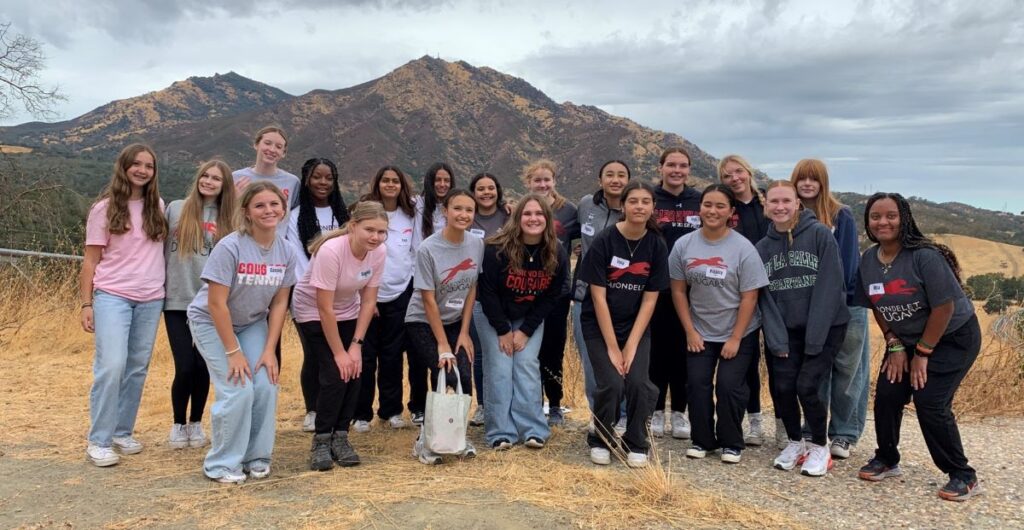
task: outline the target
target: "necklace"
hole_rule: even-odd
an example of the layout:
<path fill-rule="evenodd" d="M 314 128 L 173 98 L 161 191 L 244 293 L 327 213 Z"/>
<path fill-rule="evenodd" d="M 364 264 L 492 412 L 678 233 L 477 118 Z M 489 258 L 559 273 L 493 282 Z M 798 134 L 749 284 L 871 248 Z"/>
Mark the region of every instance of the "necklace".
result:
<path fill-rule="evenodd" d="M 636 240 L 636 246 L 630 244 L 630 240 L 626 238 L 626 242 L 631 261 L 635 252 L 639 247 L 642 242 L 645 235 L 646 235 L 647 231 L 645 230 L 638 240 Z"/>
<path fill-rule="evenodd" d="M 887 275 L 891 269 L 894 262 L 896 258 L 899 254 L 902 248 L 895 253 L 891 258 L 887 258 L 883 257 L 883 251 L 880 247 L 877 254 L 877 258 L 881 266 L 881 271 L 883 276 Z"/>
<path fill-rule="evenodd" d="M 539 247 L 535 249 L 531 250 L 527 246 L 526 249 L 529 255 L 528 257 L 528 261 L 529 263 L 533 263 L 536 254 L 539 249 Z"/>

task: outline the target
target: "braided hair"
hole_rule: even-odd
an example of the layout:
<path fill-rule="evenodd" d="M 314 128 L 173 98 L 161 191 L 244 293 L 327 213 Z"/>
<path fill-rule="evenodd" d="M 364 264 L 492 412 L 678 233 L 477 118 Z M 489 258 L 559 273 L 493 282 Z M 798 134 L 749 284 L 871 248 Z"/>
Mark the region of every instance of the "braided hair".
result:
<path fill-rule="evenodd" d="M 301 185 L 299 191 L 299 211 L 297 223 L 299 238 L 307 257 L 311 256 L 308 245 L 321 231 L 311 193 L 309 189 L 309 181 L 314 170 L 320 165 L 326 165 L 330 170 L 333 178 L 332 189 L 327 199 L 333 215 L 339 227 L 345 224 L 349 219 L 350 215 L 340 192 L 338 171 L 336 166 L 331 160 L 324 158 L 311 158 L 304 163 L 301 170 Z"/>
<path fill-rule="evenodd" d="M 955 277 L 962 287 L 961 267 L 955 254 L 948 246 L 938 243 L 924 235 L 918 227 L 912 215 L 909 203 L 900 193 L 877 192 L 868 198 L 865 208 L 864 219 L 864 224 L 868 238 L 874 243 L 878 243 L 877 239 L 868 227 L 870 219 L 870 212 L 874 203 L 880 200 L 887 199 L 891 200 L 896 204 L 900 219 L 899 233 L 897 237 L 901 246 L 908 249 L 931 248 L 940 253 L 949 265 Z"/>

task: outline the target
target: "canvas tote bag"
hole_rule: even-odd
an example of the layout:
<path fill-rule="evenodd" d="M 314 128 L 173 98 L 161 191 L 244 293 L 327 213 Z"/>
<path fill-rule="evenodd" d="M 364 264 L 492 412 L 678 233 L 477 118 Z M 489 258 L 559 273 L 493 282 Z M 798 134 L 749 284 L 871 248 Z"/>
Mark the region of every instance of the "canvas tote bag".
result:
<path fill-rule="evenodd" d="M 472 397 L 463 392 L 458 367 L 453 367 L 457 381 L 456 392 L 452 394 L 447 394 L 445 371 L 442 367 L 438 372 L 437 391 L 428 391 L 424 419 L 424 425 L 425 446 L 434 453 L 451 455 L 463 453 L 466 449 L 466 437 Z"/>

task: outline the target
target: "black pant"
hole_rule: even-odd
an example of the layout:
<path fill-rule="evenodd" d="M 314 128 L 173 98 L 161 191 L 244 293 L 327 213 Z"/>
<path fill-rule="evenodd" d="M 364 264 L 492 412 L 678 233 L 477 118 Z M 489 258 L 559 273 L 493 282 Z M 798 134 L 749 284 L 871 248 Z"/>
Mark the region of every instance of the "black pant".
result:
<path fill-rule="evenodd" d="M 595 432 L 588 435 L 588 446 L 613 448 L 615 441 L 614 426 L 619 419 L 621 404 L 625 398 L 627 422 L 623 442 L 627 451 L 644 453 L 648 451 L 647 423 L 654 410 L 657 388 L 649 379 L 650 351 L 650 333 L 645 333 L 638 346 L 629 371 L 623 378 L 612 364 L 604 339 L 600 337 L 585 339 L 588 354 L 592 365 L 596 387 L 594 393 L 594 408 Z"/>
<path fill-rule="evenodd" d="M 194 345 L 191 333 L 187 323 L 187 311 L 167 310 L 164 314 L 165 326 L 174 362 L 175 372 L 171 387 L 172 410 L 175 424 L 185 424 L 187 406 L 191 398 L 192 408 L 188 418 L 188 422 L 200 422 L 202 418 L 208 396 L 210 383 L 209 373 L 204 360 Z"/>
<path fill-rule="evenodd" d="M 692 443 L 708 450 L 727 448 L 741 450 L 745 448 L 741 423 L 750 392 L 745 379 L 749 365 L 755 357 L 758 346 L 758 332 L 751 332 L 741 340 L 736 357 L 724 359 L 720 356 L 724 343 L 704 341 L 705 349 L 698 353 L 687 353 L 689 412 L 692 428 Z M 714 419 L 717 411 L 717 423 Z"/>
<path fill-rule="evenodd" d="M 347 431 L 352 420 L 358 398 L 360 381 L 358 377 L 347 381 L 343 381 L 332 351 L 328 343 L 320 321 L 313 321 L 298 324 L 306 338 L 306 341 L 318 363 L 319 390 L 317 395 L 315 429 L 317 434 L 327 434 L 337 431 Z M 338 331 L 344 348 L 348 349 L 354 334 L 357 320 L 351 320 L 337 322 Z"/>
<path fill-rule="evenodd" d="M 416 357 L 421 366 L 429 367 L 431 386 L 437 391 L 437 378 L 439 373 L 438 344 L 428 324 L 420 322 L 408 322 L 406 326 L 409 351 L 412 357 Z M 445 377 L 445 385 L 455 387 L 461 381 L 464 393 L 472 394 L 471 378 L 471 364 L 467 352 L 461 348 L 454 353 L 459 373 L 459 380 L 456 380 L 454 371 L 446 372 Z M 450 346 L 454 349 L 461 327 L 461 320 L 443 326 Z M 420 402 L 425 404 L 426 396 L 426 389 L 424 388 L 423 395 L 419 397 Z"/>
<path fill-rule="evenodd" d="M 362 348 L 363 360 L 360 393 L 355 415 L 356 420 L 370 421 L 373 416 L 373 404 L 375 392 L 379 386 L 379 398 L 378 417 L 385 419 L 402 413 L 403 382 L 402 377 L 403 353 L 405 346 L 404 318 L 412 292 L 411 287 L 393 301 L 377 303 L 378 315 L 371 320 Z"/>
<path fill-rule="evenodd" d="M 760 342 L 757 338 L 760 333 L 760 329 L 758 329 L 750 334 L 755 337 L 755 347 L 753 351 L 753 356 L 747 370 L 745 377 L 746 383 L 750 390 L 749 396 L 746 405 L 746 413 L 761 413 L 761 392 L 760 361 L 762 354 Z"/>
<path fill-rule="evenodd" d="M 564 354 L 567 336 L 567 319 L 570 307 L 571 296 L 567 294 L 559 299 L 544 321 L 544 331 L 539 352 L 539 357 L 542 385 L 549 402 L 549 410 L 560 408 L 563 395 L 563 366 Z"/>
<path fill-rule="evenodd" d="M 916 392 L 911 387 L 909 374 L 905 372 L 901 382 L 891 384 L 882 372 L 878 377 L 874 407 L 877 443 L 876 458 L 889 466 L 899 464 L 900 456 L 898 448 L 902 418 L 905 406 L 913 398 L 922 434 L 934 462 L 939 469 L 950 476 L 969 481 L 975 479 L 975 470 L 968 465 L 952 406 L 955 393 L 977 357 L 981 347 L 981 332 L 976 316 L 956 330 L 942 337 L 928 362 L 926 385 Z M 913 352 L 914 344 L 906 343 L 907 352 Z"/>
<path fill-rule="evenodd" d="M 822 399 L 821 388 L 831 373 L 831 368 L 835 357 L 845 337 L 846 324 L 830 327 L 824 347 L 820 353 L 813 355 L 805 355 L 805 328 L 790 329 L 788 334 L 789 348 L 787 357 L 771 357 L 770 369 L 773 375 L 771 381 L 777 416 L 782 418 L 789 440 L 801 440 L 801 408 L 808 425 L 812 443 L 823 447 L 827 442 L 827 430 L 828 402 Z"/>
<path fill-rule="evenodd" d="M 303 325 L 293 321 L 303 352 L 303 361 L 300 373 L 300 384 L 306 412 L 311 412 L 316 411 L 316 404 L 319 392 L 319 363 L 314 349 L 308 344 L 308 340 L 305 334 Z"/>
<path fill-rule="evenodd" d="M 650 378 L 658 389 L 658 393 L 655 410 L 665 410 L 668 391 L 672 390 L 671 410 L 680 413 L 685 412 L 687 404 L 687 392 L 686 343 L 685 332 L 680 322 L 672 300 L 670 291 L 661 291 L 650 325 L 651 346 Z"/>

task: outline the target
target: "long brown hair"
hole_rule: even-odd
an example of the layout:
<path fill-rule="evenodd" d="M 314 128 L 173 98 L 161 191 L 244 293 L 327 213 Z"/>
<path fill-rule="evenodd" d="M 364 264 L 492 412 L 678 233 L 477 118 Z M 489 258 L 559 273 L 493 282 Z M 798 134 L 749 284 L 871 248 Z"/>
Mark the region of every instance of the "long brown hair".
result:
<path fill-rule="evenodd" d="M 152 148 L 143 144 L 137 143 L 126 146 L 120 153 L 115 161 L 112 178 L 97 200 L 107 199 L 107 232 L 117 235 L 124 234 L 131 230 L 128 203 L 132 191 L 131 182 L 127 175 L 127 170 L 131 167 L 138 153 L 147 152 L 153 159 L 153 177 L 143 188 L 142 196 L 144 202 L 142 215 L 143 219 L 143 230 L 152 241 L 163 241 L 168 235 L 168 224 L 160 204 L 161 200 L 158 187 L 158 169 L 156 155 Z"/>
<path fill-rule="evenodd" d="M 374 201 L 360 201 L 352 206 L 350 219 L 342 226 L 336 229 L 321 234 L 309 244 L 309 248 L 310 256 L 315 255 L 322 245 L 329 240 L 350 233 L 352 225 L 368 219 L 381 219 L 388 223 L 388 218 L 387 213 L 382 203 Z"/>
<path fill-rule="evenodd" d="M 830 192 L 827 168 L 821 160 L 813 159 L 802 159 L 796 164 L 791 175 L 790 181 L 794 186 L 799 184 L 799 180 L 810 179 L 820 183 L 820 191 L 810 207 L 820 222 L 831 229 L 834 225 L 835 217 L 843 206 Z"/>
<path fill-rule="evenodd" d="M 204 248 L 206 233 L 203 216 L 204 198 L 199 191 L 199 180 L 212 168 L 218 169 L 222 175 L 222 186 L 216 202 L 217 206 L 216 234 L 213 239 L 214 244 L 235 230 L 235 189 L 231 171 L 226 163 L 218 159 L 213 159 L 200 165 L 195 176 L 189 193 L 183 202 L 181 214 L 175 235 L 178 245 L 180 260 L 185 260 L 191 255 L 198 254 Z"/>
<path fill-rule="evenodd" d="M 557 186 L 557 181 L 558 175 L 557 168 L 554 162 L 548 159 L 538 159 L 530 164 L 524 169 L 522 179 L 528 190 L 529 188 L 530 180 L 533 173 L 541 169 L 545 169 L 551 172 L 553 180 Z M 553 210 L 559 210 L 566 204 L 566 198 L 558 193 L 554 186 L 550 193 L 552 200 L 551 206 Z"/>
<path fill-rule="evenodd" d="M 398 166 L 386 165 L 379 169 L 371 181 L 369 192 L 361 197 L 359 201 L 374 201 L 383 204 L 383 198 L 380 189 L 381 181 L 384 175 L 388 171 L 393 171 L 397 176 L 400 183 L 400 190 L 396 202 L 399 209 L 409 217 L 415 217 L 415 208 L 413 204 L 411 183 L 408 177 Z"/>
<path fill-rule="evenodd" d="M 537 194 L 528 194 L 517 204 L 512 214 L 502 229 L 496 234 L 487 239 L 487 243 L 498 245 L 498 255 L 506 255 L 509 260 L 509 271 L 520 273 L 523 269 L 523 263 L 527 255 L 526 246 L 523 240 L 523 233 L 521 225 L 521 219 L 526 205 L 531 202 L 538 202 L 546 221 L 546 226 L 541 238 L 541 249 L 540 254 L 545 274 L 553 275 L 558 265 L 560 245 L 555 232 L 553 209 Z"/>

